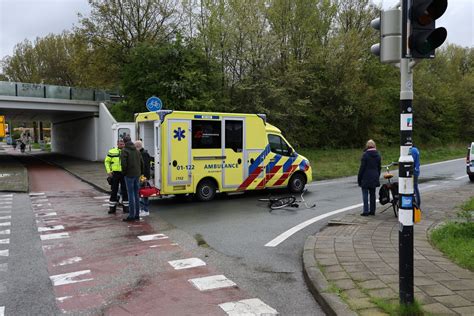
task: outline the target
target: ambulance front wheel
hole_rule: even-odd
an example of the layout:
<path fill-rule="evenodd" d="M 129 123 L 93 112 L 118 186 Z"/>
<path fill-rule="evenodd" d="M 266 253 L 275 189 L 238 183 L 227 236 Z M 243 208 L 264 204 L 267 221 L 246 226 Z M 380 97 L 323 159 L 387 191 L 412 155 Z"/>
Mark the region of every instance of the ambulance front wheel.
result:
<path fill-rule="evenodd" d="M 306 177 L 304 174 L 300 173 L 295 173 L 290 179 L 289 184 L 288 182 L 288 187 L 291 193 L 300 193 L 303 191 L 306 184 Z"/>
<path fill-rule="evenodd" d="M 196 196 L 199 201 L 209 201 L 213 199 L 215 197 L 217 188 L 215 184 L 212 180 L 208 179 L 204 179 L 198 184 L 196 192 Z"/>

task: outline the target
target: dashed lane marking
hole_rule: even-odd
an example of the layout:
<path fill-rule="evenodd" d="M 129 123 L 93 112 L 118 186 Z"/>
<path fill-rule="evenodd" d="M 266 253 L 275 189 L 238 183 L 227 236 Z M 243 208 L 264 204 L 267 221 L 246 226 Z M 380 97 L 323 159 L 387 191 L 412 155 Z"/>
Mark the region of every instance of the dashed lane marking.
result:
<path fill-rule="evenodd" d="M 4 264 L 0 264 L 0 272 L 7 272 L 8 266 L 8 264 L 6 263 L 2 263 Z"/>
<path fill-rule="evenodd" d="M 10 243 L 10 239 L 0 239 L 0 244 L 9 244 Z"/>
<path fill-rule="evenodd" d="M 69 233 L 65 232 L 60 233 L 46 234 L 40 235 L 41 240 L 43 241 L 48 240 L 60 239 L 69 238 Z"/>
<path fill-rule="evenodd" d="M 169 237 L 163 234 L 150 234 L 152 235 L 147 235 L 137 236 L 140 240 L 145 241 L 159 240 L 164 239 L 168 239 Z"/>
<path fill-rule="evenodd" d="M 62 297 L 59 297 L 55 299 L 58 300 L 60 302 L 62 302 L 73 297 L 74 296 L 66 296 Z"/>
<path fill-rule="evenodd" d="M 0 256 L 7 257 L 9 256 L 9 250 L 7 249 L 5 250 L 0 250 Z"/>
<path fill-rule="evenodd" d="M 43 192 L 37 192 L 35 193 L 29 193 L 30 196 L 36 196 L 45 195 L 45 193 Z"/>
<path fill-rule="evenodd" d="M 459 180 L 463 179 L 468 177 L 468 175 L 466 175 L 459 177 L 455 178 L 456 181 Z"/>
<path fill-rule="evenodd" d="M 10 234 L 10 230 L 8 229 L 6 230 L 2 230 L 0 231 L 0 235 L 9 235 Z"/>
<path fill-rule="evenodd" d="M 227 314 L 231 316 L 254 315 L 278 315 L 277 311 L 269 306 L 259 299 L 255 298 L 251 299 L 248 299 L 234 302 L 230 302 L 219 304 L 219 307 L 224 310 Z"/>
<path fill-rule="evenodd" d="M 0 226 L 11 226 L 11 222 L 0 222 Z"/>
<path fill-rule="evenodd" d="M 236 283 L 228 279 L 223 275 L 213 275 L 215 276 L 210 276 L 206 277 L 190 279 L 188 281 L 192 283 L 195 287 L 201 291 L 204 291 L 217 289 L 231 287 L 237 287 Z"/>
<path fill-rule="evenodd" d="M 109 199 L 110 197 L 111 196 L 107 196 L 103 195 L 105 196 L 97 196 L 93 198 L 95 199 L 99 199 L 97 200 L 105 199 Z"/>
<path fill-rule="evenodd" d="M 7 208 L 11 209 L 12 205 L 7 205 L 9 206 L 0 206 L 0 209 L 7 209 Z"/>
<path fill-rule="evenodd" d="M 47 199 L 39 198 L 41 199 L 32 199 L 33 203 L 33 204 L 40 203 L 47 203 L 50 201 Z"/>
<path fill-rule="evenodd" d="M 11 218 L 10 214 L 9 216 L 0 216 L 0 220 L 8 219 L 12 219 Z"/>
<path fill-rule="evenodd" d="M 58 214 L 55 212 L 49 212 L 47 213 L 38 213 L 37 212 L 36 217 L 44 217 L 51 216 L 55 216 Z"/>
<path fill-rule="evenodd" d="M 205 262 L 198 258 L 190 258 L 186 259 L 169 261 L 168 262 L 175 270 L 186 269 L 202 266 L 205 266 L 206 264 Z"/>
<path fill-rule="evenodd" d="M 38 227 L 38 232 L 54 231 L 57 230 L 63 230 L 66 228 L 62 225 L 55 225 L 57 226 L 52 226 Z"/>
<path fill-rule="evenodd" d="M 57 286 L 69 284 L 84 282 L 93 280 L 93 278 L 79 279 L 77 279 L 78 277 L 86 275 L 91 273 L 91 271 L 89 270 L 81 270 L 83 271 L 79 271 L 62 274 L 50 276 L 51 281 L 52 281 L 54 286 Z"/>
<path fill-rule="evenodd" d="M 4 306 L 0 306 L 0 316 L 4 316 L 5 312 L 5 307 Z"/>
<path fill-rule="evenodd" d="M 73 257 L 64 260 L 53 266 L 62 266 L 71 264 L 76 263 L 82 261 L 82 258 L 80 257 Z"/>

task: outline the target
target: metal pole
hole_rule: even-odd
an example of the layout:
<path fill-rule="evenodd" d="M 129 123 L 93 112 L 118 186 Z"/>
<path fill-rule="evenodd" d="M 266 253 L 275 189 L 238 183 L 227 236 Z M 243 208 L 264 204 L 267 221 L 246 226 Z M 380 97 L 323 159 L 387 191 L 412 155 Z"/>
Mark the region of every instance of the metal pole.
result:
<path fill-rule="evenodd" d="M 401 80 L 400 99 L 400 146 L 399 169 L 399 214 L 398 218 L 399 222 L 399 277 L 400 303 L 406 305 L 411 305 L 414 301 L 414 283 L 413 276 L 414 272 L 413 247 L 413 228 L 414 222 L 413 217 L 414 183 L 413 176 L 414 164 L 413 159 L 409 152 L 412 145 L 413 121 L 413 75 L 409 59 L 402 57 L 400 65 Z"/>

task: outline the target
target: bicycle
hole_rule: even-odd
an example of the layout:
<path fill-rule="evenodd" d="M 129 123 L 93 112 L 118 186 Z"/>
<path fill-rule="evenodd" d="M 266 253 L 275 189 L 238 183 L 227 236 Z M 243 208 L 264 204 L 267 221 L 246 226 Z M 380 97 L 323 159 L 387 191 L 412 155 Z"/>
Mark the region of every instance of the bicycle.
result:
<path fill-rule="evenodd" d="M 392 207 L 395 217 L 398 217 L 398 205 L 399 197 L 398 182 L 392 182 L 391 180 L 394 176 L 390 171 L 390 167 L 398 165 L 398 162 L 393 162 L 389 164 L 384 166 L 386 170 L 383 176 L 387 181 L 387 183 L 383 184 L 379 191 L 379 203 L 383 205 L 390 203 L 390 205 L 381 212 L 385 212 L 388 208 Z M 388 190 L 388 199 L 383 200 L 380 193 L 381 190 Z"/>
<path fill-rule="evenodd" d="M 296 197 L 292 195 L 283 197 L 275 198 L 270 197 L 266 199 L 259 199 L 259 201 L 264 201 L 268 202 L 268 205 L 271 210 L 270 211 L 287 207 L 299 208 L 299 203 L 304 203 L 307 209 L 313 208 L 317 205 L 316 204 L 309 206 L 306 201 L 305 201 L 303 196 L 307 191 L 307 189 L 306 189 L 302 191 L 301 196 L 301 200 L 296 200 Z"/>

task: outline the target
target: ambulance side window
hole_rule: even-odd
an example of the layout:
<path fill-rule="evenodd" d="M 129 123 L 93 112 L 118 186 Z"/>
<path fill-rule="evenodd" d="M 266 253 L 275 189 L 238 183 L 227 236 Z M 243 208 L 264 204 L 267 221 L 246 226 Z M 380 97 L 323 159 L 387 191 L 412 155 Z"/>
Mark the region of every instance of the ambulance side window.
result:
<path fill-rule="evenodd" d="M 287 143 L 279 136 L 277 135 L 269 134 L 268 137 L 270 148 L 273 153 L 285 156 L 290 156 L 291 154 L 291 150 Z"/>
<path fill-rule="evenodd" d="M 241 121 L 225 120 L 225 148 L 229 148 L 234 150 L 234 152 L 242 152 L 243 142 L 243 122 Z"/>
<path fill-rule="evenodd" d="M 192 120 L 192 149 L 206 149 L 221 148 L 221 121 Z"/>
<path fill-rule="evenodd" d="M 126 136 L 130 136 L 130 129 L 128 128 L 119 128 L 118 131 L 118 137 L 117 141 L 122 139 Z"/>

